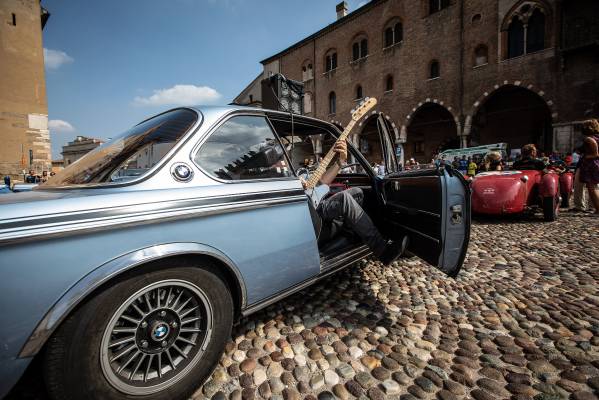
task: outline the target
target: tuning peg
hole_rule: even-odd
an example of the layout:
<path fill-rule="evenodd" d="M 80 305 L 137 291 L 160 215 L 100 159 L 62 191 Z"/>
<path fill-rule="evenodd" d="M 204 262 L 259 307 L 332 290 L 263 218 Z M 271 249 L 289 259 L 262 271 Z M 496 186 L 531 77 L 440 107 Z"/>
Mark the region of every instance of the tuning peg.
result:
<path fill-rule="evenodd" d="M 370 97 L 366 97 L 365 100 L 365 101 L 369 101 L 370 99 Z"/>

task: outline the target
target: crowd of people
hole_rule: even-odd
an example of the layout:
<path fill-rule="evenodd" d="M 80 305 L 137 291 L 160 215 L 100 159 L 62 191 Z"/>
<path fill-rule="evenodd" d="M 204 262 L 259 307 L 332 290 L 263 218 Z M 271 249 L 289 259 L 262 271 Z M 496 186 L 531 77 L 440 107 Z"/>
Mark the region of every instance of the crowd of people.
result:
<path fill-rule="evenodd" d="M 574 199 L 574 211 L 588 211 L 587 193 L 594 212 L 599 214 L 599 121 L 595 119 L 590 119 L 582 122 L 580 127 L 583 137 L 583 144 L 572 153 L 562 154 L 554 152 L 547 156 L 544 152 L 539 152 L 534 144 L 528 144 L 522 147 L 521 152 L 515 157 L 504 160 L 500 152 L 490 152 L 483 156 L 457 157 L 450 161 L 443 158 L 437 158 L 432 161 L 438 166 L 449 164 L 455 169 L 470 177 L 474 177 L 478 172 L 499 171 L 509 168 L 513 169 L 544 170 L 549 166 L 553 166 L 559 169 L 575 168 Z M 407 170 L 413 165 L 418 165 L 411 159 L 406 165 Z"/>

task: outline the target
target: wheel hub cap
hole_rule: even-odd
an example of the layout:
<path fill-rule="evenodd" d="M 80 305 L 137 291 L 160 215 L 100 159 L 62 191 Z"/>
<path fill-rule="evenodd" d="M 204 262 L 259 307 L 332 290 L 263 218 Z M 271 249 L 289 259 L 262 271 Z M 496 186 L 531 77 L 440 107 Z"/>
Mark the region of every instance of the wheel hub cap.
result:
<path fill-rule="evenodd" d="M 177 280 L 167 280 L 152 284 L 138 291 L 123 303 L 113 315 L 104 332 L 101 345 L 101 364 L 104 375 L 112 386 L 124 393 L 134 395 L 144 395 L 158 392 L 174 384 L 184 377 L 198 362 L 209 341 L 208 333 L 212 327 L 212 316 L 211 305 L 203 291 L 196 286 L 188 282 Z"/>

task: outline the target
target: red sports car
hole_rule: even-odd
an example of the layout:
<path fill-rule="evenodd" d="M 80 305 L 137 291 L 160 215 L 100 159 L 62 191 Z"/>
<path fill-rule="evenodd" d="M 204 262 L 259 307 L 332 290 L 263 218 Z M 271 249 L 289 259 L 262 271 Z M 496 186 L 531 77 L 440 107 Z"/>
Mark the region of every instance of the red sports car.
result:
<path fill-rule="evenodd" d="M 551 167 L 546 171 L 534 170 L 520 170 L 485 172 L 476 175 L 471 183 L 472 195 L 472 211 L 476 214 L 496 215 L 515 214 L 520 214 L 542 210 L 545 221 L 554 221 L 557 217 L 561 200 L 567 202 L 572 186 L 573 176 L 571 172 L 562 172 Z"/>

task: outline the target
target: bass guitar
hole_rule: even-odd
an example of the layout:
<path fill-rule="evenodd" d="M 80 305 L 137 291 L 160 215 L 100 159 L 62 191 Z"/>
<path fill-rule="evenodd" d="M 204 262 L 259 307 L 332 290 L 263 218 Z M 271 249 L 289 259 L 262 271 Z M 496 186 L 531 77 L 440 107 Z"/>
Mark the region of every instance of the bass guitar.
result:
<path fill-rule="evenodd" d="M 334 144 L 326 155 L 321 161 L 316 169 L 304 178 L 304 187 L 315 209 L 316 209 L 322 200 L 330 191 L 328 185 L 320 183 L 320 180 L 326 171 L 328 167 L 337 153 L 333 150 Z M 377 100 L 374 98 L 365 98 L 352 112 L 351 119 L 335 143 L 347 140 L 349 134 L 357 122 L 371 110 L 377 104 Z"/>

